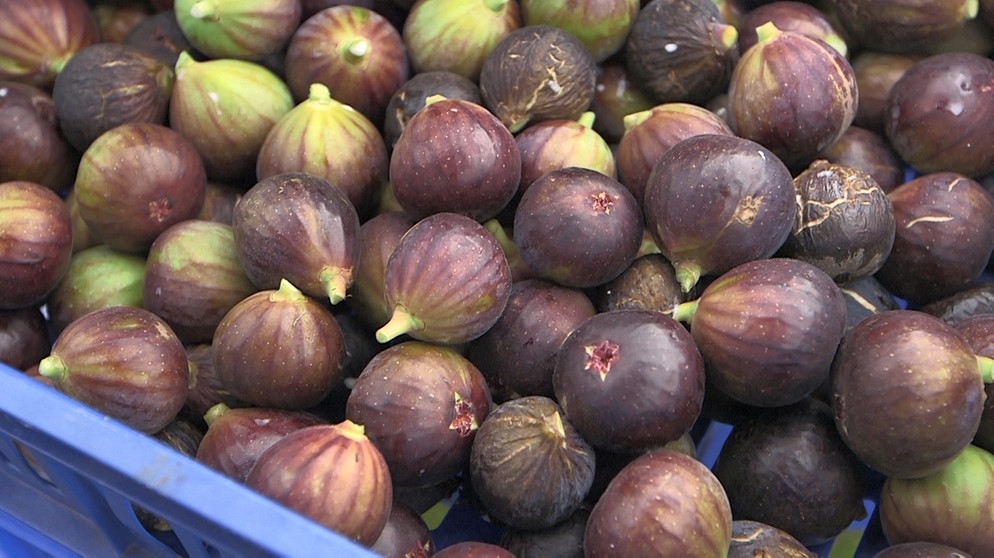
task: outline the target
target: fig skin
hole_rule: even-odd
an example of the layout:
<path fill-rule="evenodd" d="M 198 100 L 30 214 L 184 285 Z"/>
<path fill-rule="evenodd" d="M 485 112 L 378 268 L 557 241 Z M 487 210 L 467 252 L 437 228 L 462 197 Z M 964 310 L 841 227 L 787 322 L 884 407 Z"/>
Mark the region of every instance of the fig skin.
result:
<path fill-rule="evenodd" d="M 419 72 L 412 76 L 394 92 L 387 106 L 383 129 L 383 135 L 389 149 L 392 150 L 397 140 L 403 132 L 411 118 L 426 105 L 426 100 L 436 94 L 448 99 L 459 99 L 469 101 L 479 105 L 483 104 L 478 85 L 467 77 L 451 71 L 440 70 Z"/>
<path fill-rule="evenodd" d="M 963 336 L 953 327 L 930 315 L 914 310 L 894 310 L 878 313 L 864 320 L 844 338 L 832 368 L 830 386 L 836 424 L 846 443 L 866 465 L 889 477 L 912 478 L 927 476 L 947 466 L 971 441 L 978 428 L 984 404 L 984 386 L 977 357 Z"/>
<path fill-rule="evenodd" d="M 595 457 L 593 448 L 574 428 L 554 400 L 543 396 L 525 396 L 508 401 L 496 407 L 481 424 L 473 441 L 469 469 L 474 495 L 482 504 L 488 516 L 505 525 L 515 528 L 540 529 L 550 527 L 566 519 L 581 506 L 594 478 Z"/>
<path fill-rule="evenodd" d="M 121 306 L 102 309 L 89 313 L 69 324 L 53 344 L 50 355 L 39 363 L 39 374 L 51 379 L 56 388 L 72 398 L 137 430 L 149 434 L 159 431 L 176 418 L 185 401 L 189 383 L 189 365 L 183 345 L 165 322 L 150 312 L 141 308 Z"/>
<path fill-rule="evenodd" d="M 41 306 L 29 306 L 23 308 L 4 310 L 0 310 L 0 362 L 18 370 L 24 371 L 36 365 L 50 353 L 52 339 L 49 332 L 45 314 L 41 310 Z"/>
<path fill-rule="evenodd" d="M 739 31 L 738 40 L 739 52 L 744 53 L 758 41 L 756 28 L 771 21 L 778 29 L 800 33 L 823 41 L 839 52 L 844 57 L 848 56 L 849 50 L 847 43 L 831 18 L 824 11 L 813 5 L 797 1 L 774 1 L 754 7 L 741 15 L 736 27 Z"/>
<path fill-rule="evenodd" d="M 435 547 L 431 532 L 422 516 L 409 505 L 397 500 L 395 493 L 388 520 L 377 540 L 369 547 L 372 551 L 386 558 L 426 558 L 435 554 Z"/>
<path fill-rule="evenodd" d="M 440 550 L 433 555 L 433 558 L 514 558 L 514 554 L 507 550 L 495 544 L 476 541 L 463 541 L 455 543 Z"/>
<path fill-rule="evenodd" d="M 834 12 L 844 33 L 860 48 L 873 51 L 903 53 L 922 51 L 934 44 L 949 38 L 958 32 L 967 20 L 975 18 L 978 12 L 978 2 L 974 0 L 954 0 L 935 2 L 924 0 L 909 1 L 905 0 L 840 0 L 836 3 Z"/>
<path fill-rule="evenodd" d="M 609 145 L 592 127 L 594 120 L 594 113 L 587 111 L 577 120 L 549 120 L 538 122 L 526 127 L 514 137 L 521 155 L 521 179 L 518 189 L 519 194 L 525 190 L 536 180 L 545 174 L 557 169 L 570 167 L 589 168 L 617 180 L 616 165 L 614 155 Z"/>
<path fill-rule="evenodd" d="M 160 124 L 138 122 L 120 125 L 106 132 L 93 141 L 83 154 L 73 189 L 79 208 L 79 213 L 89 232 L 97 242 L 128 253 L 144 253 L 159 234 L 174 224 L 195 217 L 202 207 L 206 188 L 205 169 L 194 145 L 178 132 Z"/>
<path fill-rule="evenodd" d="M 148 16 L 136 24 L 124 38 L 123 43 L 140 49 L 154 56 L 171 68 L 174 68 L 180 53 L 186 51 L 192 51 L 194 48 L 180 28 L 173 10 L 166 10 Z"/>
<path fill-rule="evenodd" d="M 966 319 L 956 324 L 952 324 L 965 338 L 977 355 L 994 358 L 994 314 L 981 314 Z M 988 451 L 994 451 L 994 384 L 985 383 L 985 399 L 979 427 L 971 443 Z"/>
<path fill-rule="evenodd" d="M 960 290 L 953 294 L 922 306 L 919 310 L 936 317 L 956 327 L 967 319 L 980 314 L 994 313 L 994 282 L 984 281 L 974 286 Z"/>
<path fill-rule="evenodd" d="M 49 320 L 54 332 L 61 332 L 69 323 L 93 311 L 114 306 L 127 306 L 142 307 L 142 286 L 144 282 L 146 258 L 142 255 L 124 253 L 104 245 L 96 245 L 73 254 L 66 272 L 55 288 L 46 298 Z"/>
<path fill-rule="evenodd" d="M 846 301 L 846 334 L 866 317 L 888 310 L 896 310 L 901 307 L 893 295 L 879 283 L 874 276 L 867 276 L 838 285 Z"/>
<path fill-rule="evenodd" d="M 629 114 L 640 112 L 651 108 L 656 104 L 633 83 L 622 61 L 610 59 L 596 66 L 595 79 L 595 93 L 589 108 L 595 115 L 593 128 L 611 145 L 620 142 L 625 132 L 624 118 Z"/>
<path fill-rule="evenodd" d="M 303 9 L 300 0 L 175 0 L 174 5 L 174 14 L 183 33 L 194 47 L 209 58 L 233 58 L 257 61 L 281 51 L 286 45 L 301 21 Z"/>
<path fill-rule="evenodd" d="M 881 134 L 852 124 L 839 139 L 820 153 L 817 158 L 865 172 L 870 175 L 887 194 L 905 181 L 905 166 Z"/>
<path fill-rule="evenodd" d="M 647 452 L 633 460 L 616 475 L 591 511 L 584 536 L 584 554 L 589 558 L 621 556 L 662 557 L 678 556 L 703 557 L 725 556 L 730 548 L 732 531 L 732 513 L 724 489 L 708 468 L 692 457 L 672 450 Z"/>
<path fill-rule="evenodd" d="M 994 132 L 986 125 L 994 115 L 994 100 L 988 92 L 994 85 L 994 61 L 976 54 L 955 52 L 931 55 L 908 68 L 890 89 L 884 116 L 884 131 L 895 152 L 909 165 L 922 174 L 937 172 L 955 172 L 975 178 L 994 172 Z"/>
<path fill-rule="evenodd" d="M 555 2 L 540 0 L 520 0 L 523 25 L 549 25 L 566 30 L 580 39 L 591 55 L 596 63 L 600 64 L 619 51 L 624 47 L 630 31 L 639 13 L 642 3 L 638 0 L 588 0 L 578 3 L 560 0 Z"/>
<path fill-rule="evenodd" d="M 972 558 L 972 556 L 947 545 L 937 543 L 917 541 L 915 542 L 900 543 L 888 547 L 874 554 L 872 558 Z"/>
<path fill-rule="evenodd" d="M 789 534 L 780 529 L 757 521 L 741 519 L 732 522 L 732 538 L 728 558 L 757 558 L 767 556 L 779 556 L 783 558 L 817 558 L 817 554 L 811 551 Z"/>
<path fill-rule="evenodd" d="M 590 511 L 590 505 L 583 505 L 566 519 L 548 528 L 536 530 L 532 529 L 523 529 L 505 528 L 500 540 L 500 545 L 513 553 L 520 558 L 583 558 L 583 539 L 585 527 Z"/>
<path fill-rule="evenodd" d="M 0 80 L 10 80 L 38 87 L 46 91 L 50 91 L 56 77 L 68 60 L 82 49 L 99 41 L 99 29 L 95 18 L 87 3 L 83 0 L 43 0 L 30 2 L 3 2 L 6 23 L 0 30 Z"/>
<path fill-rule="evenodd" d="M 471 218 L 455 213 L 437 213 L 419 221 L 404 235 L 387 262 L 384 279 L 387 307 L 393 309 L 390 321 L 375 332 L 377 340 L 383 344 L 404 333 L 417 340 L 446 344 L 464 343 L 480 337 L 496 323 L 506 306 L 512 282 L 508 262 L 500 245 L 488 230 Z"/>
<path fill-rule="evenodd" d="M 859 102 L 853 124 L 873 131 L 884 135 L 884 126 L 888 97 L 893 86 L 911 66 L 924 57 L 921 55 L 885 53 L 873 51 L 860 51 L 851 60 L 859 94 Z"/>
<path fill-rule="evenodd" d="M 345 356 L 343 335 L 332 313 L 326 307 L 304 294 L 284 278 L 278 290 L 267 289 L 254 293 L 234 305 L 223 317 L 217 327 L 212 342 L 214 367 L 222 385 L 234 396 L 252 405 L 292 410 L 306 409 L 319 403 L 342 381 Z M 280 345 L 274 345 L 273 339 L 280 339 Z"/>
<path fill-rule="evenodd" d="M 207 428 L 205 417 L 209 409 L 217 404 L 222 403 L 231 408 L 238 408 L 251 406 L 233 395 L 223 386 L 214 366 L 213 357 L 213 347 L 209 342 L 200 344 L 185 345 L 190 369 L 190 385 L 184 405 L 180 412 L 180 416 L 194 422 L 203 429 Z"/>
<path fill-rule="evenodd" d="M 61 192 L 73 183 L 79 155 L 62 134 L 55 105 L 51 95 L 37 87 L 12 81 L 0 81 L 0 183 L 19 180 L 41 184 L 57 192 Z"/>
<path fill-rule="evenodd" d="M 386 324 L 390 319 L 393 309 L 388 306 L 386 299 L 384 279 L 387 262 L 403 236 L 418 221 L 403 211 L 391 211 L 375 215 L 361 224 L 358 237 L 359 249 L 358 270 L 354 276 L 354 283 L 346 303 L 356 317 L 366 326 L 374 330 Z"/>
<path fill-rule="evenodd" d="M 72 257 L 73 233 L 70 215 L 67 208 L 57 194 L 43 185 L 26 181 L 0 182 L 0 309 L 14 309 L 28 307 L 40 303 L 57 285 L 67 271 Z"/>
<path fill-rule="evenodd" d="M 689 430 L 700 414 L 704 395 L 704 362 L 691 336 L 679 322 L 661 313 L 636 309 L 600 313 L 588 319 L 567 336 L 558 353 L 553 378 L 555 396 L 570 422 L 595 448 L 613 451 L 637 452 L 660 446 L 677 439 Z"/>
<path fill-rule="evenodd" d="M 436 485 L 452 478 L 469 464 L 472 445 L 476 432 L 490 411 L 491 403 L 490 391 L 482 375 L 471 362 L 451 348 L 419 341 L 406 341 L 388 347 L 373 357 L 356 380 L 346 405 L 347 419 L 364 425 L 367 435 L 380 450 L 388 463 L 394 484 L 399 487 L 426 487 Z"/>
<path fill-rule="evenodd" d="M 598 288 L 594 301 L 598 311 L 630 309 L 653 310 L 671 314 L 674 308 L 681 303 L 687 301 L 691 295 L 695 298 L 699 296 L 699 292 L 684 293 L 676 277 L 675 270 L 670 262 L 659 253 L 651 253 L 639 257 L 619 276 Z"/>
<path fill-rule="evenodd" d="M 284 278 L 309 296 L 337 304 L 344 300 L 352 284 L 359 253 L 358 235 L 360 226 L 359 215 L 343 190 L 335 187 L 324 178 L 305 172 L 288 172 L 262 179 L 249 189 L 234 208 L 232 223 L 238 260 L 249 279 L 260 289 L 274 289 Z"/>
<path fill-rule="evenodd" d="M 481 69 L 479 83 L 484 104 L 513 134 L 521 131 L 528 123 L 552 119 L 577 120 L 589 107 L 594 95 L 596 63 L 578 38 L 564 30 L 546 25 L 533 25 L 520 28 L 508 34 L 498 43 L 487 57 Z"/>
<path fill-rule="evenodd" d="M 114 127 L 127 123 L 145 122 L 164 125 L 167 119 L 167 111 L 175 80 L 174 70 L 152 55 L 136 47 L 114 43 L 97 43 L 80 51 L 67 62 L 55 80 L 52 93 L 61 131 L 67 140 L 79 151 L 84 151 L 98 136 Z"/>
<path fill-rule="evenodd" d="M 305 427 L 290 433 L 269 447 L 259 458 L 246 480 L 246 485 L 266 496 L 363 545 L 372 545 L 381 533 L 389 517 L 393 496 L 390 475 L 383 457 L 364 433 L 364 427 L 347 420 L 336 424 Z"/>

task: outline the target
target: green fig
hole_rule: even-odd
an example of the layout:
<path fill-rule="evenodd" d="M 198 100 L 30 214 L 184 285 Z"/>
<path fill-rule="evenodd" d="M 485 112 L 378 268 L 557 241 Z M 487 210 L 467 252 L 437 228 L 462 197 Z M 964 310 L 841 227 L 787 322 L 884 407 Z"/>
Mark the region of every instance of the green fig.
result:
<path fill-rule="evenodd" d="M 197 50 L 212 58 L 233 58 L 249 60 L 260 60 L 281 50 L 286 44 L 299 24 L 302 16 L 302 6 L 300 0 L 176 0 L 173 5 L 177 22 L 186 37 Z"/>

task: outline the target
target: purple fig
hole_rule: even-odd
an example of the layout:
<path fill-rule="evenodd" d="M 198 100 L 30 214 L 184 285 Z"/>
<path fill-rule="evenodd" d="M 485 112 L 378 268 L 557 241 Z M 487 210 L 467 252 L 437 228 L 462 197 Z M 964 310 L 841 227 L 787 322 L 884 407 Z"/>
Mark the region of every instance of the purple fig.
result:
<path fill-rule="evenodd" d="M 37 365 L 44 358 L 50 354 L 52 340 L 45 315 L 42 311 L 40 306 L 29 306 L 22 308 L 7 310 L 0 310 L 0 362 L 15 369 L 23 371 Z"/>
<path fill-rule="evenodd" d="M 346 301 L 355 314 L 366 326 L 376 329 L 387 323 L 394 310 L 389 307 L 386 298 L 384 279 L 387 262 L 403 236 L 418 221 L 403 211 L 393 211 L 376 215 L 363 223 L 359 230 L 359 258 L 351 295 Z"/>
<path fill-rule="evenodd" d="M 2 81 L 0 85 L 0 182 L 20 180 L 41 184 L 57 192 L 61 192 L 72 184 L 78 163 L 79 155 L 61 132 L 55 105 L 51 96 L 39 87 L 11 81 Z"/>
<path fill-rule="evenodd" d="M 547 173 L 561 168 L 574 167 L 591 169 L 615 179 L 617 175 L 614 155 L 608 143 L 593 129 L 594 113 L 587 111 L 577 120 L 568 120 L 562 119 L 541 121 L 526 127 L 514 137 L 521 155 L 521 180 L 518 190 L 519 195 L 536 180 Z"/>

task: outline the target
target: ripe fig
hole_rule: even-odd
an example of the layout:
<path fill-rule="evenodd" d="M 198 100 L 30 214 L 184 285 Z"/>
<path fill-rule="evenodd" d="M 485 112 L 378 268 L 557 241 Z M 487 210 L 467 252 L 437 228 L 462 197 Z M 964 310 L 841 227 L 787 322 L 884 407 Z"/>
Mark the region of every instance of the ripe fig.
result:
<path fill-rule="evenodd" d="M 302 6 L 299 0 L 175 0 L 174 11 L 178 25 L 194 48 L 210 58 L 232 58 L 258 61 L 269 55 L 281 52 L 300 23 L 302 15 Z"/>
<path fill-rule="evenodd" d="M 861 48 L 867 50 L 902 53 L 926 50 L 933 44 L 949 38 L 960 30 L 966 21 L 975 18 L 978 13 L 978 0 L 946 0 L 938 2 L 922 0 L 840 0 L 835 3 L 835 15 L 844 32 Z"/>
<path fill-rule="evenodd" d="M 500 545 L 512 552 L 515 556 L 523 558 L 583 558 L 583 540 L 585 527 L 590 511 L 590 505 L 583 505 L 566 519 L 548 528 L 542 529 L 526 529 L 505 528 L 501 536 Z"/>
<path fill-rule="evenodd" d="M 655 103 L 631 80 L 622 60 L 609 60 L 596 66 L 595 93 L 589 108 L 595 115 L 593 128 L 610 144 L 617 144 L 625 133 L 624 119 L 627 115 L 650 109 Z"/>
<path fill-rule="evenodd" d="M 823 159 L 832 163 L 849 167 L 869 174 L 886 193 L 905 182 L 906 174 L 905 165 L 893 150 L 887 141 L 881 134 L 852 124 L 839 139 L 820 153 L 817 159 Z"/>
<path fill-rule="evenodd" d="M 391 151 L 413 115 L 425 107 L 427 98 L 437 95 L 447 99 L 460 99 L 483 105 L 478 85 L 473 81 L 460 74 L 449 71 L 441 70 L 439 71 L 422 71 L 412 76 L 394 92 L 387 106 L 383 129 L 384 138 Z"/>
<path fill-rule="evenodd" d="M 622 49 L 642 6 L 641 0 L 585 0 L 578 3 L 569 1 L 521 0 L 520 4 L 524 25 L 549 25 L 566 30 L 577 37 L 588 50 L 596 63 L 601 63 Z"/>
<path fill-rule="evenodd" d="M 73 183 L 79 155 L 65 138 L 60 128 L 56 108 L 52 97 L 45 91 L 37 87 L 12 81 L 1 81 L 0 86 L 0 182 L 19 181 L 35 182 L 60 193 Z"/>
<path fill-rule="evenodd" d="M 778 29 L 800 33 L 820 40 L 830 45 L 844 57 L 848 55 L 849 49 L 844 37 L 828 14 L 814 5 L 797 1 L 774 1 L 759 5 L 742 13 L 736 26 L 739 30 L 738 45 L 740 53 L 744 53 L 758 41 L 756 29 L 766 23 L 772 22 Z"/>
<path fill-rule="evenodd" d="M 839 286 L 846 303 L 846 334 L 866 317 L 888 310 L 899 310 L 900 305 L 893 295 L 879 283 L 874 276 L 866 276 L 840 285 Z"/>
<path fill-rule="evenodd" d="M 894 84 L 903 76 L 904 72 L 923 57 L 919 55 L 886 53 L 875 51 L 860 51 L 851 60 L 859 94 L 859 102 L 853 124 L 883 134 L 888 96 Z"/>
<path fill-rule="evenodd" d="M 514 555 L 509 551 L 495 544 L 491 543 L 475 541 L 461 541 L 446 547 L 433 554 L 433 558 L 514 558 Z"/>
<path fill-rule="evenodd" d="M 775 527 L 757 521 L 743 519 L 733 521 L 731 545 L 727 558 L 756 558 L 764 556 L 780 556 L 784 558 L 818 558 L 816 554 L 803 545 L 787 532 Z"/>
<path fill-rule="evenodd" d="M 353 311 L 354 315 L 368 327 L 378 329 L 389 321 L 393 310 L 387 305 L 384 282 L 385 268 L 390 257 L 404 235 L 417 221 L 404 211 L 391 211 L 373 216 L 360 226 L 358 238 L 359 246 L 359 257 L 353 285 L 346 303 Z"/>
<path fill-rule="evenodd" d="M 0 362 L 15 369 L 23 371 L 39 364 L 42 359 L 49 355 L 52 341 L 45 315 L 39 305 L 27 307 L 7 310 L 0 310 Z"/>
<path fill-rule="evenodd" d="M 688 300 L 688 295 L 699 296 L 698 292 L 684 293 L 676 277 L 675 270 L 670 262 L 659 253 L 651 253 L 639 257 L 616 278 L 600 286 L 597 291 L 598 295 L 594 301 L 598 311 L 630 309 L 652 310 L 669 313 L 679 304 Z"/>
<path fill-rule="evenodd" d="M 84 48 L 97 42 L 99 38 L 99 28 L 87 2 L 83 0 L 46 0 L 27 2 L 12 0 L 5 0 L 0 7 L 5 16 L 5 24 L 0 29 L 0 80 L 10 80 L 36 86 L 49 92 L 56 76 L 71 57 Z"/>
<path fill-rule="evenodd" d="M 988 281 L 983 281 L 974 286 L 960 290 L 953 294 L 922 306 L 921 311 L 937 317 L 950 324 L 955 326 L 967 319 L 976 315 L 994 313 L 994 282 Z"/>
<path fill-rule="evenodd" d="M 872 558 L 972 558 L 972 556 L 947 545 L 937 543 L 922 541 L 901 543 L 890 546 L 874 554 Z"/>
<path fill-rule="evenodd" d="M 123 43 L 139 48 L 157 58 L 169 67 L 174 68 L 180 53 L 186 51 L 193 51 L 194 48 L 180 28 L 174 11 L 170 9 L 150 15 L 135 25 L 123 40 Z"/>
<path fill-rule="evenodd" d="M 409 505 L 396 499 L 396 493 L 387 522 L 382 532 L 370 549 L 385 558 L 413 558 L 434 556 L 435 548 L 432 534 L 427 524 L 420 514 Z"/>
<path fill-rule="evenodd" d="M 46 299 L 49 320 L 54 331 L 61 332 L 69 323 L 93 311 L 114 306 L 142 307 L 142 287 L 144 280 L 146 259 L 143 255 L 131 254 L 115 250 L 106 245 L 96 245 L 73 254 L 65 274 Z"/>
<path fill-rule="evenodd" d="M 209 343 L 185 345 L 190 368 L 190 386 L 184 406 L 180 412 L 180 416 L 194 422 L 203 429 L 207 428 L 205 417 L 210 408 L 219 403 L 223 403 L 232 409 L 251 406 L 234 396 L 223 386 L 214 366 L 213 357 L 213 346 Z"/>
<path fill-rule="evenodd" d="M 520 194 L 540 177 L 553 170 L 569 167 L 586 168 L 597 171 L 612 178 L 617 178 L 614 155 L 609 145 L 592 127 L 594 120 L 593 112 L 588 111 L 577 120 L 548 120 L 535 123 L 525 128 L 514 137 L 521 154 L 522 165 L 521 180 L 518 190 Z"/>
<path fill-rule="evenodd" d="M 994 314 L 989 313 L 973 316 L 953 325 L 965 338 L 977 355 L 994 358 Z M 994 451 L 994 383 L 986 383 L 985 388 L 986 397 L 978 429 L 971 443 L 988 451 Z"/>

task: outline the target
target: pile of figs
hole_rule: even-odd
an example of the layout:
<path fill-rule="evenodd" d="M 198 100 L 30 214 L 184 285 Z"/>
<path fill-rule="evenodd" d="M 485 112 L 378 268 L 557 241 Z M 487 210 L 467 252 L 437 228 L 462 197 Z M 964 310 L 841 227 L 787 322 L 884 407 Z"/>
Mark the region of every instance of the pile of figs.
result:
<path fill-rule="evenodd" d="M 0 0 L 0 363 L 167 444 L 177 424 L 194 433 L 190 456 L 220 473 L 385 556 L 823 556 L 851 525 L 872 516 L 859 556 L 992 556 L 994 536 L 994 1 L 986 0 L 266 0 Z M 438 512 L 450 507 L 479 528 L 446 533 Z"/>

